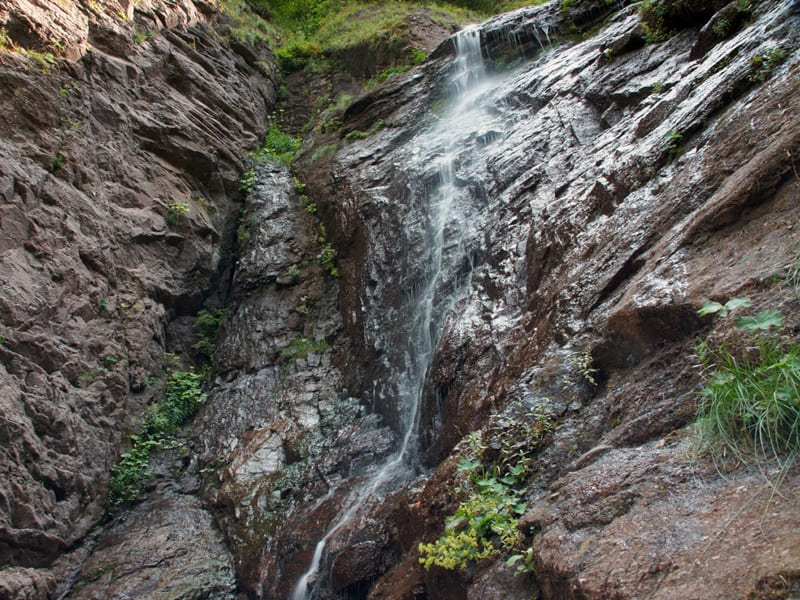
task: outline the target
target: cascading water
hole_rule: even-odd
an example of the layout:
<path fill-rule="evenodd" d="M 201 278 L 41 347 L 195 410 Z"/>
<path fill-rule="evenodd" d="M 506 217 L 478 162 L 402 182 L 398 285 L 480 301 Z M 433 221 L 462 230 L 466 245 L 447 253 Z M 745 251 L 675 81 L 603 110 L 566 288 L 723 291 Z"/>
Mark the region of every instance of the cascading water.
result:
<path fill-rule="evenodd" d="M 304 600 L 316 597 L 314 584 L 328 542 L 358 514 L 367 500 L 410 479 L 418 470 L 420 409 L 427 375 L 447 313 L 468 287 L 472 267 L 471 253 L 466 242 L 470 231 L 468 215 L 455 209 L 461 189 L 455 175 L 458 156 L 465 140 L 476 132 L 476 118 L 483 109 L 476 101 L 489 87 L 481 54 L 479 29 L 472 25 L 454 36 L 456 51 L 453 72 L 449 81 L 452 95 L 450 107 L 434 126 L 420 134 L 413 147 L 432 182 L 416 201 L 423 207 L 425 232 L 424 271 L 406 301 L 401 320 L 404 324 L 402 357 L 398 361 L 401 367 L 389 368 L 385 389 L 390 388 L 396 404 L 401 438 L 398 450 L 384 463 L 378 466 L 359 488 L 353 492 L 336 520 L 316 546 L 311 564 L 294 589 L 292 600 Z"/>

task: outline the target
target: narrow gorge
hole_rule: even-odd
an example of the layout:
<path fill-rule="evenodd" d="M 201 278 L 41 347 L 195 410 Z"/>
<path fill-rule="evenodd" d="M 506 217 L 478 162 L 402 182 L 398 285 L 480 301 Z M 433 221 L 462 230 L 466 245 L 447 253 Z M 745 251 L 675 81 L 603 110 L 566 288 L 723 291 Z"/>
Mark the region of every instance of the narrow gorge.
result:
<path fill-rule="evenodd" d="M 0 461 L 0 597 L 14 599 L 529 599 L 767 599 L 800 598 L 800 223 L 800 5 L 789 0 L 558 0 L 512 9 L 511 3 L 354 3 L 181 0 L 7 0 L 0 8 Z M 755 405 L 724 422 L 715 399 L 748 368 L 760 373 Z M 300 34 L 282 22 L 286 5 L 302 13 Z M 352 40 L 349 26 L 365 32 L 386 15 L 380 30 Z"/>

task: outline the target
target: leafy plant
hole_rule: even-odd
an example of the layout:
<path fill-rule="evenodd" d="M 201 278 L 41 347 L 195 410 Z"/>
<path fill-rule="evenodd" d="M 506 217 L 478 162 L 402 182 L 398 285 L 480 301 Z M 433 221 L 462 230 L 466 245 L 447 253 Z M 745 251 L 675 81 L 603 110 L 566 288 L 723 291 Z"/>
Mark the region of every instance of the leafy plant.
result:
<path fill-rule="evenodd" d="M 778 47 L 766 54 L 756 55 L 750 59 L 751 71 L 747 78 L 753 83 L 762 83 L 768 79 L 772 73 L 781 63 L 785 61 L 788 55 L 785 49 Z"/>
<path fill-rule="evenodd" d="M 420 48 L 415 48 L 410 51 L 411 62 L 414 66 L 420 64 L 425 61 L 427 57 L 427 53 L 424 49 Z"/>
<path fill-rule="evenodd" d="M 265 137 L 264 143 L 260 149 L 252 156 L 257 163 L 263 161 L 268 158 L 275 158 L 289 165 L 301 143 L 300 139 L 292 136 L 282 130 L 279 124 L 273 121 Z"/>
<path fill-rule="evenodd" d="M 698 316 L 704 316 L 712 314 L 718 314 L 723 317 L 727 316 L 732 311 L 738 308 L 746 308 L 751 306 L 751 301 L 747 298 L 732 298 L 723 305 L 717 302 L 710 301 L 706 301 L 698 312 Z"/>
<path fill-rule="evenodd" d="M 185 215 L 189 210 L 189 204 L 186 202 L 173 202 L 168 205 L 169 213 L 167 218 L 167 222 L 171 225 L 177 224 L 181 216 Z"/>
<path fill-rule="evenodd" d="M 331 276 L 336 277 L 340 274 L 336 263 L 336 259 L 337 253 L 327 238 L 327 230 L 324 223 L 319 223 L 319 229 L 320 233 L 318 237 L 318 241 L 321 246 L 320 250 L 317 255 L 317 263 L 325 269 Z"/>
<path fill-rule="evenodd" d="M 420 562 L 426 570 L 434 565 L 450 570 L 467 568 L 470 563 L 496 555 L 502 550 L 511 551 L 518 547 L 520 540 L 518 518 L 526 509 L 526 504 L 521 499 L 521 492 L 514 487 L 527 476 L 527 468 L 522 465 L 514 465 L 503 475 L 498 467 L 488 470 L 484 469 L 480 461 L 462 457 L 458 465 L 459 471 L 467 474 L 470 488 L 468 497 L 460 503 L 455 514 L 445 519 L 445 532 L 436 542 L 419 544 Z"/>
<path fill-rule="evenodd" d="M 244 173 L 240 182 L 240 190 L 248 194 L 252 192 L 255 186 L 257 179 L 254 169 L 250 169 Z"/>
<path fill-rule="evenodd" d="M 149 471 L 149 463 L 150 455 L 153 450 L 164 446 L 170 439 L 170 435 L 191 417 L 206 397 L 201 389 L 204 373 L 175 371 L 167 377 L 165 398 L 162 402 L 154 405 L 140 433 L 131 435 L 131 450 L 120 455 L 116 465 L 112 469 L 112 477 L 106 505 L 110 511 L 119 506 L 136 501 L 141 494 L 142 484 L 153 475 Z"/>
<path fill-rule="evenodd" d="M 56 154 L 52 162 L 52 171 L 54 172 L 62 168 L 66 161 L 65 157 L 61 154 Z"/>
<path fill-rule="evenodd" d="M 194 319 L 193 329 L 198 341 L 192 347 L 201 363 L 213 363 L 217 335 L 220 324 L 229 309 L 214 309 L 207 306 L 199 311 Z"/>
<path fill-rule="evenodd" d="M 492 466 L 483 466 L 488 448 L 482 441 L 480 433 L 474 432 L 467 436 L 467 450 L 457 465 L 458 471 L 466 476 L 466 489 L 456 488 L 457 493 L 466 493 L 466 498 L 461 501 L 454 515 L 446 518 L 444 534 L 436 542 L 419 544 L 420 562 L 427 570 L 434 565 L 447 569 L 465 569 L 473 562 L 504 552 L 513 552 L 519 549 L 521 538 L 518 526 L 518 517 L 527 509 L 522 499 L 525 481 L 530 473 L 534 453 L 540 449 L 549 433 L 556 427 L 549 413 L 549 401 L 545 400 L 538 408 L 527 410 L 520 403 L 510 414 L 492 419 L 488 435 L 494 442 L 491 446 L 496 447 L 499 439 L 499 452 L 493 448 Z M 518 572 L 531 572 L 534 568 L 532 549 L 514 554 L 509 560 L 510 565 L 518 563 Z"/>
<path fill-rule="evenodd" d="M 701 392 L 702 400 L 695 426 L 701 442 L 706 446 L 717 443 L 738 458 L 745 458 L 747 448 L 759 455 L 778 456 L 784 452 L 795 453 L 800 451 L 800 345 L 786 341 L 777 333 L 783 326 L 784 316 L 776 310 L 769 309 L 752 316 L 737 317 L 734 322 L 739 334 L 734 340 L 715 348 L 703 340 L 697 344 L 697 354 L 701 363 L 707 369 L 708 380 Z M 707 302 L 698 314 L 704 315 L 716 313 L 723 317 L 736 308 L 749 306 L 749 300 L 742 298 L 736 298 L 723 305 Z"/>

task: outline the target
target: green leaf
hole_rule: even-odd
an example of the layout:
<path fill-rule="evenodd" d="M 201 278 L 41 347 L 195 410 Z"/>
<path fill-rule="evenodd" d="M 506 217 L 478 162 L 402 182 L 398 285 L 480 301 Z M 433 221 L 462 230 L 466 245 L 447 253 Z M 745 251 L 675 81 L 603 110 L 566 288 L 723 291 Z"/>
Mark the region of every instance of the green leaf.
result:
<path fill-rule="evenodd" d="M 508 566 L 512 566 L 517 563 L 517 562 L 523 558 L 523 554 L 515 554 L 510 557 L 506 562 L 507 567 Z"/>
<path fill-rule="evenodd" d="M 719 313 L 720 316 L 725 317 L 732 311 L 738 308 L 751 306 L 751 301 L 747 298 L 732 298 L 723 305 L 717 302 L 708 301 L 704 302 L 703 307 L 696 313 L 700 316 L 705 316 L 711 314 Z"/>
<path fill-rule="evenodd" d="M 722 311 L 725 308 L 720 303 L 716 302 L 705 301 L 701 309 L 696 312 L 700 316 L 704 316 Z"/>
<path fill-rule="evenodd" d="M 784 315 L 775 309 L 768 309 L 760 313 L 754 317 L 740 317 L 735 320 L 736 326 L 747 331 L 751 331 L 768 330 L 773 327 L 781 327 L 783 323 Z"/>
<path fill-rule="evenodd" d="M 465 457 L 462 457 L 457 464 L 458 471 L 471 471 L 481 466 L 480 461 L 476 460 L 471 460 Z"/>
<path fill-rule="evenodd" d="M 727 311 L 732 311 L 737 308 L 744 307 L 751 307 L 751 301 L 746 297 L 744 298 L 735 298 L 731 299 L 724 305 L 724 309 L 727 309 Z"/>

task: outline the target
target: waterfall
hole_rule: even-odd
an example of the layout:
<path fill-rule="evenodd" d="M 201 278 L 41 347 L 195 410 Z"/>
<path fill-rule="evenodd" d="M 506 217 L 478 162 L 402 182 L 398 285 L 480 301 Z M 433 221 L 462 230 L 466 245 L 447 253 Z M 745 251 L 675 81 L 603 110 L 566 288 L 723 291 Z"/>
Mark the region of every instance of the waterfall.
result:
<path fill-rule="evenodd" d="M 434 170 L 432 179 L 438 183 L 416 200 L 425 209 L 425 235 L 429 245 L 425 250 L 424 277 L 407 299 L 404 323 L 402 367 L 389 371 L 398 414 L 401 439 L 398 450 L 384 463 L 376 468 L 361 487 L 357 489 L 345 503 L 346 507 L 316 546 L 310 566 L 298 582 L 292 594 L 292 600 L 305 600 L 315 597 L 314 584 L 328 541 L 359 513 L 365 502 L 389 486 L 408 481 L 418 469 L 418 451 L 420 411 L 425 382 L 447 313 L 468 287 L 471 267 L 465 270 L 460 265 L 471 260 L 464 243 L 467 228 L 467 216 L 454 210 L 459 189 L 455 175 L 457 157 L 465 139 L 475 131 L 476 99 L 487 89 L 488 83 L 481 54 L 480 31 L 476 26 L 469 26 L 454 36 L 456 55 L 449 83 L 451 90 L 451 104 L 435 125 L 420 135 L 415 145 L 427 170 Z"/>

